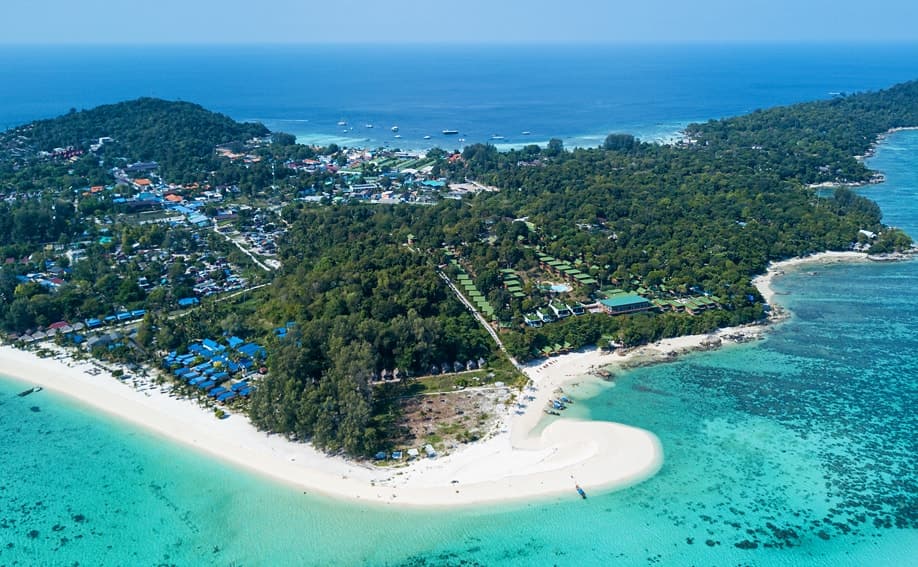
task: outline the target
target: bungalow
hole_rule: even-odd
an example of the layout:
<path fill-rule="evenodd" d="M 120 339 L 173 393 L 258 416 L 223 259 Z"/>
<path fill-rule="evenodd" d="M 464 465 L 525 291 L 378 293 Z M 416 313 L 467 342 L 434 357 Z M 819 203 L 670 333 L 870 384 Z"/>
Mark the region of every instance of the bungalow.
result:
<path fill-rule="evenodd" d="M 537 309 L 536 314 L 543 322 L 547 323 L 551 323 L 556 320 L 554 316 L 549 313 L 543 313 Z"/>
<path fill-rule="evenodd" d="M 261 346 L 254 343 L 248 343 L 237 348 L 236 351 L 250 358 L 265 358 L 267 355 L 265 348 Z"/>
<path fill-rule="evenodd" d="M 202 346 L 209 351 L 217 353 L 222 352 L 225 348 L 214 340 L 205 338 L 202 342 Z"/>
<path fill-rule="evenodd" d="M 194 297 L 185 297 L 187 298 L 182 298 L 178 300 L 178 306 L 184 308 L 195 306 L 200 303 L 199 299 Z"/>
<path fill-rule="evenodd" d="M 570 316 L 572 313 L 571 311 L 565 304 L 561 303 L 556 304 L 553 302 L 549 304 L 549 306 L 559 320 Z"/>

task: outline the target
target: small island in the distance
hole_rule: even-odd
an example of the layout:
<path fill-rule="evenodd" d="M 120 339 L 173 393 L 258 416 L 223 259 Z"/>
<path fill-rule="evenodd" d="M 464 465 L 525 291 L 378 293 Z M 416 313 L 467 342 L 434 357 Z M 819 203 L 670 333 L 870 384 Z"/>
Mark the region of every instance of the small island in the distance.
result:
<path fill-rule="evenodd" d="M 717 343 L 709 335 L 744 337 L 747 332 L 728 330 L 765 321 L 773 308 L 753 281 L 772 263 L 828 251 L 859 257 L 911 252 L 911 237 L 882 223 L 879 207 L 849 187 L 879 180 L 860 160 L 887 131 L 918 125 L 918 82 L 689 126 L 676 144 L 648 144 L 626 134 L 610 134 L 599 148 L 565 149 L 560 140 L 503 152 L 487 144 L 417 152 L 299 145 L 294 136 L 213 113 L 193 104 L 146 98 L 79 111 L 0 133 L 0 324 L 8 342 L 43 356 L 66 357 L 73 374 L 54 370 L 62 364 L 3 347 L 1 355 L 21 369 L 13 375 L 79 396 L 140 422 L 243 464 L 292 454 L 288 440 L 306 442 L 334 458 L 309 450 L 270 468 L 276 476 L 311 488 L 368 499 L 417 503 L 467 502 L 550 493 L 570 484 L 571 474 L 586 488 L 634 482 L 658 469 L 661 450 L 652 434 L 621 425 L 558 419 L 573 401 L 559 388 L 572 377 L 613 362 L 640 363 L 653 342 L 659 355 Z M 428 464 L 473 443 L 463 467 Z M 555 420 L 535 439 L 529 436 L 541 418 Z M 100 384 L 90 379 L 107 370 L 119 379 Z M 309 468 L 323 468 L 327 475 L 304 480 Z M 378 462 L 369 469 L 339 456 Z M 225 434 L 202 444 L 209 427 Z M 273 437 L 260 436 L 239 414 Z M 513 482 L 525 474 L 538 480 Z"/>

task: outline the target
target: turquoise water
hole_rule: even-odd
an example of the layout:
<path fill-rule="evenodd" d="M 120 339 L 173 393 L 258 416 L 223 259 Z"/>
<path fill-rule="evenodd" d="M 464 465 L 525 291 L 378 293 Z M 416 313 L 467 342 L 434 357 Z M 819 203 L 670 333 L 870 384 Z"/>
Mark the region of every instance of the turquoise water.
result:
<path fill-rule="evenodd" d="M 585 383 L 573 390 L 581 413 L 647 428 L 661 437 L 667 460 L 658 475 L 636 487 L 579 501 L 573 495 L 544 502 L 441 511 L 408 511 L 334 502 L 284 487 L 213 461 L 114 420 L 108 419 L 46 391 L 22 399 L 15 396 L 24 384 L 0 380 L 0 565 L 729 565 L 907 565 L 918 548 L 918 416 L 918 360 L 918 304 L 912 297 L 918 262 L 805 268 L 778 281 L 780 299 L 795 315 L 762 342 L 694 355 L 670 364 L 637 370 L 618 378 L 614 385 Z M 861 190 L 881 204 L 889 222 L 918 235 L 918 132 L 904 132 L 891 137 L 869 164 L 887 173 L 888 183 Z"/>

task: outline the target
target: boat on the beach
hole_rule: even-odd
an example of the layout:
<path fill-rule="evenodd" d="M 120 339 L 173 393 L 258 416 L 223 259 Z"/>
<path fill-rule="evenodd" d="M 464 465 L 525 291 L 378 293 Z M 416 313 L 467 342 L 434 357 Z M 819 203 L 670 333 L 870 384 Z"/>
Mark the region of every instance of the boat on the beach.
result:
<path fill-rule="evenodd" d="M 580 495 L 582 499 L 586 499 L 587 497 L 586 493 L 585 492 L 579 484 L 578 483 L 575 487 L 578 494 Z"/>
<path fill-rule="evenodd" d="M 449 129 L 445 129 L 441 131 L 443 135 L 454 135 L 458 134 L 458 130 Z"/>
<path fill-rule="evenodd" d="M 33 393 L 41 391 L 43 388 L 40 386 L 35 386 L 33 387 L 23 391 L 18 394 L 18 397 L 24 397 L 29 395 Z"/>

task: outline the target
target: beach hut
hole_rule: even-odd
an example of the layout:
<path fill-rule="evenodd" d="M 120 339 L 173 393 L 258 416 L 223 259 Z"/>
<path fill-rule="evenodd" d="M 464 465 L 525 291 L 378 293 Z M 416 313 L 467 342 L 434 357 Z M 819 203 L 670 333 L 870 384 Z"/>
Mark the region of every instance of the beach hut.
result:
<path fill-rule="evenodd" d="M 437 454 L 434 448 L 431 444 L 427 444 L 424 446 L 424 450 L 427 457 L 432 459 L 437 457 Z"/>
<path fill-rule="evenodd" d="M 208 392 L 208 396 L 216 398 L 221 395 L 228 392 L 227 388 L 221 387 L 216 387 L 214 388 Z"/>

